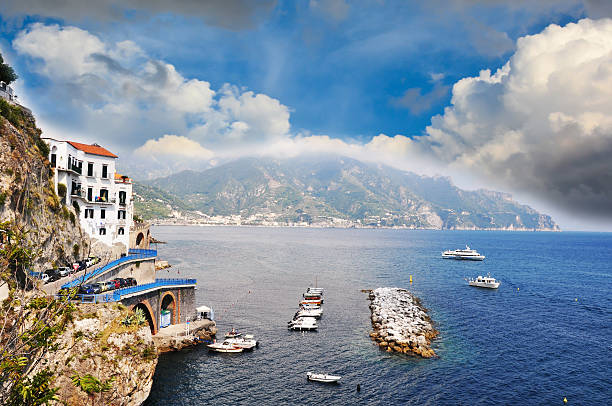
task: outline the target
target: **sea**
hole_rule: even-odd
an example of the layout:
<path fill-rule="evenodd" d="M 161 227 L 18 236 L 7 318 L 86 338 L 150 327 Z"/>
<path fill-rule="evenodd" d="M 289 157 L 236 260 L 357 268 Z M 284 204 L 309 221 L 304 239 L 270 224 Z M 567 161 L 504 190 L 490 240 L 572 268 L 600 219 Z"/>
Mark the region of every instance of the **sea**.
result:
<path fill-rule="evenodd" d="M 612 405 L 612 234 L 579 232 L 524 232 L 234 227 L 155 226 L 152 236 L 167 243 L 158 245 L 158 255 L 172 264 L 172 268 L 158 272 L 158 277 L 197 277 L 196 302 L 213 308 L 220 337 L 232 328 L 255 335 L 260 344 L 254 351 L 237 354 L 212 353 L 202 346 L 160 356 L 151 393 L 145 405 L 532 405 Z M 427 359 L 383 352 L 369 339 L 371 328 L 368 296 L 361 290 L 381 287 L 407 288 L 421 299 L 441 333 L 432 345 L 438 357 Z M 291 319 L 307 286 L 324 287 L 323 317 L 316 332 L 288 332 L 287 321 Z M 467 244 L 487 257 L 482 263 L 441 259 L 442 250 L 463 248 Z M 490 274 L 502 282 L 498 290 L 469 287 L 464 278 Z M 321 372 L 343 376 L 339 384 L 307 382 L 306 371 Z"/>

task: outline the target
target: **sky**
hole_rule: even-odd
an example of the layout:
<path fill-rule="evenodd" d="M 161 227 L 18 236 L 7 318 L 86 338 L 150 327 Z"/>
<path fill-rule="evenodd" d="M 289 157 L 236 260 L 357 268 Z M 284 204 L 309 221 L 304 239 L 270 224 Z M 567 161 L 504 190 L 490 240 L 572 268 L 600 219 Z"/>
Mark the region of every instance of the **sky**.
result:
<path fill-rule="evenodd" d="M 135 179 L 154 178 L 187 169 L 201 170 L 244 156 L 290 157 L 308 153 L 334 153 L 429 175 L 450 176 L 458 186 L 469 189 L 486 188 L 513 193 L 514 198 L 552 216 L 564 230 L 612 231 L 612 2 L 605 0 L 432 0 L 428 1 L 350 0 L 174 0 L 114 0 L 82 1 L 8 0 L 0 3 L 0 52 L 21 78 L 13 85 L 21 103 L 32 109 L 45 137 L 101 144 L 121 157 L 117 165 Z"/>

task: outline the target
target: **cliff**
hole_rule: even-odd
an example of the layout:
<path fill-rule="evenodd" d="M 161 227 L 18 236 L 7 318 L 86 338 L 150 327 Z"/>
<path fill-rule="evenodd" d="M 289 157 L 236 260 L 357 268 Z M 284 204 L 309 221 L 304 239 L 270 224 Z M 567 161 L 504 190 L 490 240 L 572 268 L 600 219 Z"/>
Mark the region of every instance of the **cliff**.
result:
<path fill-rule="evenodd" d="M 24 244 L 33 248 L 31 270 L 41 271 L 54 265 L 65 265 L 71 263 L 87 251 L 90 239 L 81 230 L 75 208 L 63 206 L 60 198 L 55 192 L 52 181 L 53 171 L 48 161 L 48 147 L 40 137 L 42 131 L 36 127 L 35 119 L 29 112 L 0 100 L 2 114 L 0 118 L 0 217 L 1 229 L 14 227 L 24 233 Z"/>
<path fill-rule="evenodd" d="M 120 304 L 107 304 L 103 305 L 79 305 L 73 313 L 74 318 L 54 343 L 55 349 L 48 351 L 33 373 L 44 368 L 50 368 L 54 373 L 54 386 L 58 388 L 56 404 L 81 405 L 88 404 L 94 400 L 96 404 L 113 405 L 140 405 L 145 401 L 149 394 L 153 381 L 153 376 L 157 362 L 157 353 L 150 330 L 144 319 L 139 322 L 127 308 Z M 90 375 L 102 383 L 109 383 L 109 390 L 91 395 L 74 384 L 75 375 L 81 378 Z"/>

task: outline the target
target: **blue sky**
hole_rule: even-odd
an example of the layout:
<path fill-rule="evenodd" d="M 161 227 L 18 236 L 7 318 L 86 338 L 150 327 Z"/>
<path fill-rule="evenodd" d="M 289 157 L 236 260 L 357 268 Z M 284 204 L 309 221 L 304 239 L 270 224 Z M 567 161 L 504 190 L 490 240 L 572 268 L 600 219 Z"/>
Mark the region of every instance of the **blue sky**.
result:
<path fill-rule="evenodd" d="M 451 175 L 463 187 L 488 187 L 512 192 L 522 200 L 559 218 L 571 228 L 595 228 L 611 215 L 612 192 L 595 180 L 600 173 L 606 180 L 611 168 L 600 155 L 610 144 L 603 81 L 600 105 L 568 104 L 540 111 L 541 97 L 564 98 L 592 95 L 587 66 L 593 62 L 563 66 L 569 52 L 580 52 L 572 60 L 590 57 L 607 69 L 609 61 L 576 44 L 586 41 L 596 46 L 608 36 L 606 17 L 612 16 L 612 7 L 600 0 L 483 1 L 475 0 L 390 1 L 307 0 L 302 1 L 184 0 L 172 2 L 103 0 L 88 5 L 76 0 L 52 6 L 41 0 L 4 1 L 0 8 L 0 50 L 21 76 L 15 86 L 23 102 L 33 109 L 44 132 L 50 136 L 104 144 L 124 158 L 122 165 L 138 178 L 157 176 L 188 168 L 203 168 L 252 153 L 286 156 L 313 151 L 337 152 L 427 174 Z M 576 80 L 569 91 L 547 86 L 545 95 L 528 90 L 537 83 L 539 70 L 546 71 L 550 81 L 566 73 Z M 550 153 L 560 136 L 579 146 Z M 573 174 L 565 183 L 554 176 L 565 169 Z M 516 83 L 532 83 L 518 92 Z"/>

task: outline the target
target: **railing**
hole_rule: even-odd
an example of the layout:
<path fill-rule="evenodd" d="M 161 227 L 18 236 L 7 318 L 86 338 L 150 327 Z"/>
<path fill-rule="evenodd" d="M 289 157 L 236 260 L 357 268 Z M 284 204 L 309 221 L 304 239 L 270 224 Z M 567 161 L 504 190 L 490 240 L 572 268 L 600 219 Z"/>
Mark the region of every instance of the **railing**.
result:
<path fill-rule="evenodd" d="M 90 273 L 86 273 L 80 277 L 70 282 L 63 285 L 62 288 L 69 288 L 85 283 L 89 279 L 105 272 L 126 262 L 138 259 L 142 259 L 153 258 L 157 256 L 157 250 L 130 250 L 129 255 L 122 257 L 94 270 Z M 132 252 L 134 251 L 140 251 L 138 252 Z"/>
<path fill-rule="evenodd" d="M 145 291 L 156 288 L 169 286 L 192 285 L 196 285 L 197 281 L 196 279 L 156 279 L 156 282 L 136 286 L 118 289 L 114 290 L 111 292 L 99 294 L 77 294 L 74 299 L 82 303 L 95 303 L 116 302 L 121 300 L 122 296 Z"/>

